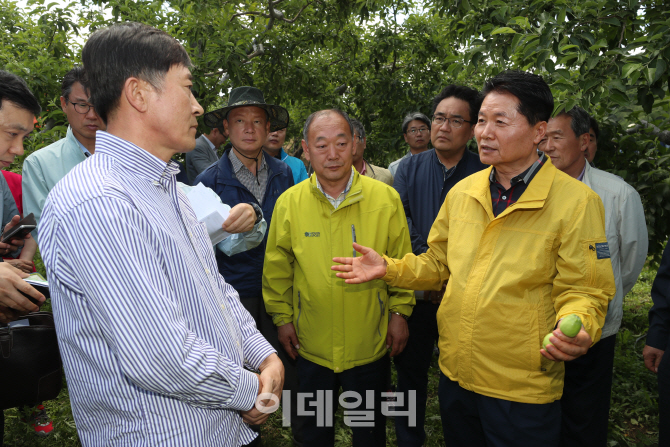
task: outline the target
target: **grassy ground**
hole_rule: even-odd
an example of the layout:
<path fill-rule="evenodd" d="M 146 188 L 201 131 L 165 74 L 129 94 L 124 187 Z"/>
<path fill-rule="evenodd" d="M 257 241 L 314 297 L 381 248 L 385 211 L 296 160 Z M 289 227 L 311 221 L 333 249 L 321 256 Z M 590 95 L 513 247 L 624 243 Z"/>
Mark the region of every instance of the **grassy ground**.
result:
<path fill-rule="evenodd" d="M 641 354 L 648 325 L 647 314 L 651 306 L 650 289 L 656 273 L 654 269 L 645 268 L 632 292 L 625 298 L 623 323 L 617 338 L 610 419 L 610 446 L 656 446 L 658 436 L 658 394 L 655 376 L 644 367 Z M 4 439 L 5 446 L 46 447 L 72 447 L 80 445 L 70 407 L 67 391 L 65 386 L 58 399 L 45 403 L 48 413 L 53 418 L 55 430 L 46 440 L 35 437 L 28 426 L 20 421 L 21 411 L 17 409 L 5 410 L 6 425 Z M 429 374 L 429 390 L 426 429 L 428 435 L 427 446 L 439 446 L 444 445 L 439 414 L 437 391 L 439 370 L 435 356 Z M 292 446 L 290 429 L 282 427 L 281 418 L 278 411 L 263 428 L 264 445 L 275 447 Z M 336 445 L 341 446 L 351 445 L 351 432 L 343 423 L 343 416 L 341 411 L 336 414 Z M 390 419 L 387 423 L 388 446 L 397 446 L 393 423 Z"/>

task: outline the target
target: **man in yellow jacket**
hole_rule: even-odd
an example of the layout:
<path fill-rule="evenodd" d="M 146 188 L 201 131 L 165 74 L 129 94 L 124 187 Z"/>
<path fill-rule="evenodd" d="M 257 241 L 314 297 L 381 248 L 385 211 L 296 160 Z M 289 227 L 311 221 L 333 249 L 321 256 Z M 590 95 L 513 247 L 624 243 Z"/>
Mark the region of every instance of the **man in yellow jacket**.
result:
<path fill-rule="evenodd" d="M 309 179 L 284 192 L 276 203 L 269 232 L 263 272 L 263 295 L 267 311 L 278 328 L 280 342 L 292 358 L 298 357 L 299 402 L 307 397 L 303 438 L 303 446 L 325 447 L 334 443 L 333 417 L 322 414 L 331 412 L 340 387 L 357 402 L 363 420 L 352 425 L 354 446 L 386 446 L 386 427 L 381 405 L 390 364 L 387 349 L 391 348 L 391 356 L 399 354 L 405 346 L 408 334 L 406 318 L 410 316 L 415 302 L 413 292 L 388 285 L 380 280 L 354 285 L 339 279 L 328 268 L 333 257 L 352 253 L 352 242 L 358 241 L 392 257 L 400 257 L 412 251 L 404 210 L 398 192 L 385 184 L 361 175 L 352 168 L 353 128 L 346 113 L 336 110 L 327 110 L 313 113 L 305 122 L 303 148 L 316 173 Z M 346 410 L 353 410 L 353 403 L 347 403 Z"/>
<path fill-rule="evenodd" d="M 334 258 L 338 275 L 352 285 L 380 278 L 394 286 L 437 290 L 448 280 L 445 296 L 437 313 L 441 375 L 439 394 L 444 437 L 449 446 L 558 446 L 561 426 L 560 399 L 563 387 L 564 363 L 582 355 L 598 340 L 615 287 L 606 236 L 603 205 L 596 192 L 556 169 L 546 155 L 536 152 L 553 109 L 553 99 L 546 83 L 539 76 L 510 70 L 487 81 L 482 92 L 484 97 L 475 130 L 481 161 L 494 166 L 464 179 L 449 192 L 428 237 L 429 251 L 419 256 L 410 254 L 398 260 L 357 244 L 355 248 L 365 256 L 353 258 Z M 570 314 L 578 314 L 584 326 L 573 339 L 555 328 L 559 320 Z M 541 350 L 542 338 L 553 330 L 550 346 Z"/>

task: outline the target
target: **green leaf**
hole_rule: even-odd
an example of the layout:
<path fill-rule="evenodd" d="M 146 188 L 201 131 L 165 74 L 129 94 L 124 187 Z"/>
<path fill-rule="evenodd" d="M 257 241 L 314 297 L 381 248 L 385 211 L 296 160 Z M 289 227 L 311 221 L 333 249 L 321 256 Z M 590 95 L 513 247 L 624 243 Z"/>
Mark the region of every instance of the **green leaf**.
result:
<path fill-rule="evenodd" d="M 562 8 L 557 17 L 557 25 L 561 25 L 565 22 L 566 14 L 566 8 Z"/>
<path fill-rule="evenodd" d="M 621 73 L 622 77 L 626 78 L 630 77 L 631 73 L 635 72 L 641 68 L 641 64 L 629 63 L 630 64 L 625 64 L 621 71 Z"/>
<path fill-rule="evenodd" d="M 667 65 L 664 59 L 658 58 L 656 62 L 656 68 L 652 82 L 649 84 L 653 84 L 657 82 L 665 72 L 667 67 Z"/>
<path fill-rule="evenodd" d="M 578 46 L 573 44 L 569 45 L 566 45 L 560 48 L 559 51 L 562 53 L 569 49 L 576 48 L 578 48 Z"/>
<path fill-rule="evenodd" d="M 509 27 L 499 27 L 492 32 L 491 35 L 502 34 L 516 34 L 516 31 Z"/>
<path fill-rule="evenodd" d="M 606 23 L 619 27 L 621 26 L 621 23 L 617 18 L 613 17 L 610 17 L 602 19 L 603 22 Z"/>

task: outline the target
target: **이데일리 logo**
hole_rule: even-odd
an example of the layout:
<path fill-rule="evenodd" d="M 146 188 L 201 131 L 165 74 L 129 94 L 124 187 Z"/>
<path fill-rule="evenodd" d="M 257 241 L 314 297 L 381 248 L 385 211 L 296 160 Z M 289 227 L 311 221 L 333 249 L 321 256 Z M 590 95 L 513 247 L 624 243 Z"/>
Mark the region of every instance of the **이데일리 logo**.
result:
<path fill-rule="evenodd" d="M 305 237 L 320 237 L 320 232 L 305 232 Z"/>

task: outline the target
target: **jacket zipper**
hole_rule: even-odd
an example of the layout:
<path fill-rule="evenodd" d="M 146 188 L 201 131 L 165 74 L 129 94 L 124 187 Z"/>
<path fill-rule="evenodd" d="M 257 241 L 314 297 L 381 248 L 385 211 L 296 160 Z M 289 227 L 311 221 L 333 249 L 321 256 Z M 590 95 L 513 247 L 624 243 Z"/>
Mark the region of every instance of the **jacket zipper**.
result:
<path fill-rule="evenodd" d="M 298 292 L 298 300 L 299 298 L 298 307 L 299 311 L 297 320 L 296 325 L 296 335 L 299 335 L 299 322 L 301 315 L 301 299 L 300 292 Z"/>
<path fill-rule="evenodd" d="M 380 327 L 383 319 L 384 311 L 384 305 L 380 297 L 380 293 L 378 291 L 378 300 L 380 307 L 380 317 L 378 325 L 378 333 L 381 338 L 381 332 Z"/>

